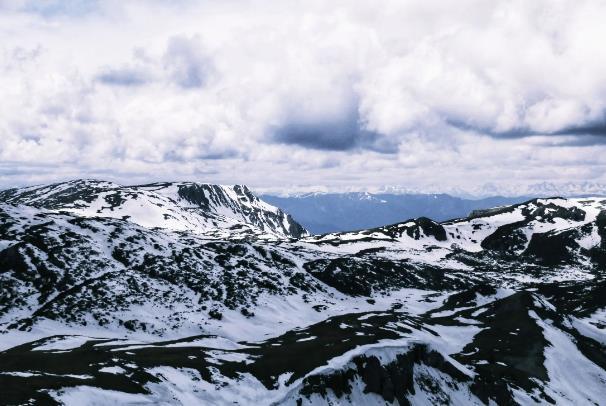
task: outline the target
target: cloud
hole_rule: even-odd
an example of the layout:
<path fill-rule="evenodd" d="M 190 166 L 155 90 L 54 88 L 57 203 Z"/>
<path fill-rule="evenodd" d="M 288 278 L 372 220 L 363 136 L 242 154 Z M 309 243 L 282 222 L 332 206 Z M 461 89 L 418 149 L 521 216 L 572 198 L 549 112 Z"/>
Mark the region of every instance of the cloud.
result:
<path fill-rule="evenodd" d="M 606 136 L 606 122 L 602 120 L 601 122 L 590 123 L 584 124 L 586 125 L 568 127 L 558 131 L 557 134 L 566 135 L 564 134 L 581 135 Z"/>
<path fill-rule="evenodd" d="M 19 182 L 34 162 L 56 167 L 56 174 L 113 173 L 117 177 L 212 176 L 208 181 L 287 184 L 293 179 L 306 184 L 359 185 L 402 182 L 467 188 L 484 181 L 502 185 L 514 179 L 527 183 L 545 180 L 606 179 L 604 146 L 606 99 L 606 48 L 595 46 L 595 38 L 606 37 L 606 29 L 600 17 L 606 13 L 606 4 L 596 0 L 480 1 L 387 0 L 378 7 L 366 1 L 253 2 L 243 1 L 209 2 L 180 1 L 110 2 L 46 2 L 39 7 L 28 1 L 0 3 L 0 82 L 5 102 L 0 104 L 0 162 L 6 163 L 4 183 Z"/>
<path fill-rule="evenodd" d="M 169 71 L 174 81 L 183 88 L 198 88 L 204 85 L 210 72 L 210 62 L 204 56 L 199 47 L 200 43 L 196 38 L 172 37 L 169 41 L 167 49 L 163 59 L 166 67 Z"/>
<path fill-rule="evenodd" d="M 73 16 L 78 16 L 93 12 L 98 8 L 98 0 L 0 0 L 0 9 L 17 10 L 38 14 L 45 17 L 51 17 L 64 15 Z"/>
<path fill-rule="evenodd" d="M 357 149 L 368 149 L 386 153 L 392 153 L 397 152 L 397 146 L 385 141 L 385 137 L 380 134 L 365 129 L 365 124 L 361 121 L 356 97 L 352 96 L 344 106 L 337 106 L 337 110 L 325 111 L 301 111 L 300 107 L 294 106 L 283 116 L 284 123 L 269 130 L 270 137 L 268 141 L 291 145 L 295 145 L 312 149 L 332 151 L 345 151 Z"/>
<path fill-rule="evenodd" d="M 127 68 L 110 68 L 103 70 L 96 76 L 96 80 L 106 85 L 119 86 L 139 86 L 147 83 L 151 80 L 146 73 L 135 69 Z"/>

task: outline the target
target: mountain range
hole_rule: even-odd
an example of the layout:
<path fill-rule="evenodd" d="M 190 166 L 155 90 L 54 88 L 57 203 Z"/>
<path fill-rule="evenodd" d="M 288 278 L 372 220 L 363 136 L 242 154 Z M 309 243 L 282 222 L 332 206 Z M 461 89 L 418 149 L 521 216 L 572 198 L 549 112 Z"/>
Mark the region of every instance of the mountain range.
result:
<path fill-rule="evenodd" d="M 528 196 L 516 197 L 508 197 L 496 196 L 479 199 L 467 199 L 444 194 L 401 194 L 352 192 L 350 193 L 310 193 L 287 196 L 263 195 L 259 196 L 265 201 L 280 208 L 294 216 L 306 229 L 315 234 L 366 229 L 394 223 L 410 218 L 427 217 L 439 221 L 465 217 L 473 210 L 519 203 L 529 200 Z"/>
<path fill-rule="evenodd" d="M 476 208 L 468 215 L 440 222 L 423 216 L 359 230 L 312 235 L 290 215 L 257 197 L 247 187 L 186 183 L 159 183 L 129 187 L 91 179 L 0 191 L 0 404 L 156 404 L 363 405 L 508 404 L 601 404 L 606 396 L 606 197 L 540 198 L 494 208 Z"/>

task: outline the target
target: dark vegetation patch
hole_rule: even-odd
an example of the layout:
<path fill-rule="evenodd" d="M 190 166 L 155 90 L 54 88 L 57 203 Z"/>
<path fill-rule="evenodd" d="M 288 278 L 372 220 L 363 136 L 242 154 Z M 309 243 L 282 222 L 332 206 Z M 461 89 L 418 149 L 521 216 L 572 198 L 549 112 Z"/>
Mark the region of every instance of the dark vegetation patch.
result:
<path fill-rule="evenodd" d="M 527 220 L 521 221 L 503 225 L 498 227 L 496 231 L 484 239 L 481 243 L 481 247 L 488 250 L 501 251 L 507 251 L 511 252 L 523 249 L 528 241 L 522 228 L 528 224 Z"/>
<path fill-rule="evenodd" d="M 370 296 L 374 293 L 386 292 L 392 290 L 406 288 L 418 288 L 430 290 L 452 290 L 463 289 L 466 285 L 465 276 L 459 272 L 425 264 L 415 263 L 404 260 L 395 260 L 373 257 L 360 258 L 356 257 L 342 257 L 334 259 L 322 259 L 308 262 L 304 264 L 304 268 L 308 273 L 321 281 L 345 294 L 355 296 Z"/>
<path fill-rule="evenodd" d="M 480 312 L 476 309 L 460 312 L 466 316 L 482 321 L 484 329 L 477 334 L 471 343 L 465 346 L 462 352 L 453 356 L 461 363 L 473 366 L 477 374 L 471 387 L 472 392 L 487 404 L 491 400 L 500 405 L 515 404 L 512 391 L 513 387 L 522 388 L 527 392 L 540 391 L 540 399 L 534 399 L 539 403 L 554 403 L 550 397 L 543 392 L 537 381 L 547 381 L 548 377 L 544 364 L 544 351 L 548 343 L 536 321 L 528 312 L 537 309 L 533 295 L 528 292 L 518 292 L 482 307 Z"/>
<path fill-rule="evenodd" d="M 546 265 L 555 265 L 574 262 L 575 258 L 575 253 L 579 250 L 579 246 L 576 240 L 579 237 L 578 230 L 573 229 L 563 231 L 539 233 L 534 233 L 527 248 L 524 252 L 524 255 L 536 258 L 542 263 Z"/>
<path fill-rule="evenodd" d="M 448 311 L 453 311 L 457 309 L 471 307 L 476 307 L 480 305 L 477 302 L 478 296 L 485 296 L 485 297 L 494 295 L 498 292 L 495 287 L 485 282 L 481 282 L 468 289 L 453 294 L 448 297 L 441 306 L 428 312 L 427 315 L 432 315 L 439 312 Z"/>

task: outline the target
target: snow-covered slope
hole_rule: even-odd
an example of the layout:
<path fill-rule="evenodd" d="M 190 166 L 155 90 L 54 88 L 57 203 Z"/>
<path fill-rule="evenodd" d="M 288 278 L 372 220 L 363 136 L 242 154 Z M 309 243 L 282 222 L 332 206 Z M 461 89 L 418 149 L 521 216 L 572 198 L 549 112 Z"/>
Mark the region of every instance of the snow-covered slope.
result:
<path fill-rule="evenodd" d="M 600 404 L 606 397 L 606 199 L 539 199 L 516 205 L 471 213 L 469 217 L 440 223 L 424 218 L 357 232 L 302 237 L 289 217 L 251 196 L 246 188 L 174 183 L 127 187 L 101 182 L 83 181 L 0 192 L 0 403 L 127 404 L 421 404 Z"/>
<path fill-rule="evenodd" d="M 58 184 L 12 189 L 0 192 L 0 201 L 11 204 L 19 204 L 59 211 L 66 211 L 88 217 L 107 217 L 124 219 L 148 228 L 158 227 L 179 231 L 186 230 L 209 236 L 221 237 L 251 234 L 264 234 L 280 237 L 299 237 L 308 233 L 288 215 L 279 209 L 260 200 L 245 186 L 238 185 L 230 186 L 190 183 L 158 183 L 135 186 L 123 186 L 108 182 L 91 180 L 78 180 Z"/>

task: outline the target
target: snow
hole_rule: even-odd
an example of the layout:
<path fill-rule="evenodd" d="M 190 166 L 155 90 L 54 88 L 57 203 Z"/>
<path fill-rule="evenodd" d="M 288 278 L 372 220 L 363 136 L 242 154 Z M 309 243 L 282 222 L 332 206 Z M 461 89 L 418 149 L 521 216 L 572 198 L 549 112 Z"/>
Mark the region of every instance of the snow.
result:
<path fill-rule="evenodd" d="M 207 352 L 207 355 L 210 355 L 215 362 L 217 361 L 240 362 L 251 362 L 250 357 L 246 354 L 234 352 L 228 352 L 217 350 L 212 350 Z"/>
<path fill-rule="evenodd" d="M 122 186 L 108 182 L 86 181 L 76 181 L 42 187 L 34 187 L 19 189 L 14 200 L 27 204 L 39 204 L 49 200 L 54 206 L 59 205 L 54 211 L 65 211 L 86 217 L 106 217 L 118 219 L 126 218 L 130 221 L 147 228 L 160 228 L 178 231 L 186 231 L 217 237 L 231 235 L 227 230 L 236 226 L 253 233 L 271 238 L 279 238 L 290 237 L 284 233 L 291 227 L 286 215 L 279 209 L 256 198 L 250 199 L 237 193 L 235 188 L 246 188 L 241 186 L 216 185 L 185 183 L 156 184 L 139 186 Z M 211 204 L 206 210 L 179 197 L 178 187 L 199 187 Z M 81 199 L 66 203 L 55 199 L 73 188 L 84 190 L 91 186 L 101 190 L 90 203 Z M 253 224 L 248 213 L 256 213 L 261 221 Z M 33 198 L 27 193 L 32 191 L 38 191 Z"/>
<path fill-rule="evenodd" d="M 431 406 L 442 403 L 439 399 L 444 399 L 438 395 L 433 394 L 420 387 L 418 379 L 420 377 L 426 379 L 430 378 L 448 397 L 449 404 L 456 405 L 484 405 L 484 403 L 471 392 L 469 386 L 465 385 L 460 385 L 449 376 L 434 368 L 429 367 L 425 365 L 420 365 L 415 367 L 414 374 L 415 379 L 414 390 L 414 394 L 408 398 L 412 405 L 424 405 Z"/>
<path fill-rule="evenodd" d="M 0 372 L 1 375 L 6 375 L 20 377 L 26 377 L 40 376 L 41 374 L 29 372 Z"/>
<path fill-rule="evenodd" d="M 65 389 L 50 392 L 51 396 L 57 401 L 67 406 L 101 406 L 113 404 L 121 405 L 157 404 L 153 400 L 146 396 L 141 394 L 132 394 L 128 393 L 102 389 L 86 386 L 80 386 L 78 387 Z"/>
<path fill-rule="evenodd" d="M 207 337 L 194 340 L 170 344 L 165 345 L 165 347 L 192 347 L 194 346 L 211 348 L 229 350 L 233 350 L 242 349 L 247 347 L 228 339 L 223 337 L 216 336 L 214 337 Z"/>
<path fill-rule="evenodd" d="M 9 240 L 0 240 L 0 251 L 2 251 L 18 242 L 19 241 Z"/>
<path fill-rule="evenodd" d="M 98 370 L 101 372 L 113 374 L 122 374 L 126 373 L 126 370 L 118 366 L 113 366 L 109 367 L 104 367 Z"/>
<path fill-rule="evenodd" d="M 556 404 L 602 404 L 606 396 L 606 372 L 585 357 L 578 349 L 570 335 L 541 320 L 532 310 L 530 315 L 537 320 L 538 325 L 542 327 L 544 336 L 552 344 L 545 349 L 545 365 L 549 378 L 549 385 L 545 387 L 545 392 L 556 401 Z"/>
<path fill-rule="evenodd" d="M 599 342 L 606 346 L 606 309 L 600 309 L 592 314 L 588 317 L 579 319 L 580 318 L 572 318 L 572 324 L 575 329 L 585 336 L 593 339 Z"/>
<path fill-rule="evenodd" d="M 302 338 L 295 341 L 299 342 L 310 341 L 318 338 L 315 336 L 309 336 L 311 337 Z"/>
<path fill-rule="evenodd" d="M 76 348 L 81 346 L 94 338 L 86 336 L 79 336 L 75 335 L 77 336 L 54 337 L 49 340 L 46 340 L 44 344 L 33 349 L 35 351 L 65 350 Z"/>

